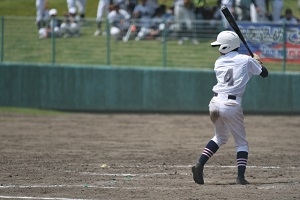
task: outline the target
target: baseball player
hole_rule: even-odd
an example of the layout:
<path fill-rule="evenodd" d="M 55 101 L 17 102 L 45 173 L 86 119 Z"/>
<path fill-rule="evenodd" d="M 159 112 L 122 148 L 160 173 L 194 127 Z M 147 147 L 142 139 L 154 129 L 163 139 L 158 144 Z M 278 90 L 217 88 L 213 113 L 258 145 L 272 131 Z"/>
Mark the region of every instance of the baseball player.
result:
<path fill-rule="evenodd" d="M 112 7 L 113 11 L 109 12 L 107 17 L 108 21 L 111 25 L 110 33 L 112 37 L 114 37 L 116 41 L 120 39 L 126 32 L 128 29 L 130 25 L 130 24 L 129 20 L 131 16 L 130 15 L 126 10 L 120 8 L 119 4 L 114 4 Z"/>
<path fill-rule="evenodd" d="M 236 0 L 218 0 L 218 5 L 221 5 L 221 7 L 226 6 L 230 11 L 233 16 L 236 16 L 235 10 L 236 4 Z M 226 18 L 223 14 L 222 12 L 221 14 L 223 29 L 225 30 L 229 29 L 230 26 Z"/>
<path fill-rule="evenodd" d="M 258 56 L 255 55 L 256 59 L 253 58 L 247 55 L 239 54 L 238 49 L 240 46 L 240 40 L 237 34 L 231 31 L 223 31 L 218 34 L 216 41 L 210 44 L 214 47 L 218 47 L 221 55 L 215 62 L 214 70 L 216 75 L 217 83 L 213 88 L 214 95 L 209 104 L 210 117 L 215 129 L 215 135 L 207 144 L 202 153 L 196 165 L 192 167 L 193 178 L 196 183 L 200 184 L 204 184 L 203 173 L 204 166 L 211 156 L 212 157 L 220 147 L 226 143 L 230 134 L 231 133 L 235 141 L 238 175 L 235 183 L 244 185 L 249 184 L 244 175 L 246 169 L 249 149 L 245 131 L 243 110 L 241 104 L 244 91 L 247 83 L 253 75 L 261 75 L 263 78 L 268 76 L 268 70 L 263 66 L 262 66 Z"/>
<path fill-rule="evenodd" d="M 84 20 L 85 16 L 86 4 L 86 0 L 67 0 L 67 5 L 68 9 L 76 7 L 77 8 L 80 19 L 80 20 Z"/>
<path fill-rule="evenodd" d="M 199 43 L 196 38 L 196 36 L 195 27 L 193 23 L 195 20 L 194 6 L 192 1 L 190 0 L 175 0 L 174 3 L 174 12 L 175 20 L 177 24 L 177 32 L 179 40 L 178 39 L 178 44 L 181 45 L 183 44 L 184 40 L 184 36 L 182 32 L 183 30 L 183 24 L 185 24 L 189 34 L 192 35 L 192 43 L 196 45 L 200 44 Z"/>
<path fill-rule="evenodd" d="M 80 26 L 78 22 L 77 13 L 76 9 L 77 8 L 73 7 L 69 9 L 67 15 L 66 13 L 65 18 L 63 22 L 60 27 L 63 37 L 78 37 L 80 34 Z"/>
<path fill-rule="evenodd" d="M 256 0 L 256 7 L 253 3 L 252 5 L 251 3 L 250 10 L 251 21 L 255 23 L 261 22 L 265 22 L 268 21 L 267 14 L 267 6 L 269 2 L 268 0 Z"/>
<path fill-rule="evenodd" d="M 94 34 L 94 36 L 96 36 L 100 35 L 102 30 L 100 29 L 102 29 L 101 25 L 102 27 L 102 22 L 104 19 L 104 14 L 108 15 L 111 2 L 113 1 L 109 0 L 99 0 L 97 9 L 96 20 L 97 29 Z"/>
<path fill-rule="evenodd" d="M 47 8 L 47 0 L 36 0 L 36 22 L 38 30 L 39 30 L 44 27 L 46 22 L 49 18 L 49 16 Z"/>
<path fill-rule="evenodd" d="M 283 8 L 283 0 L 273 0 L 271 1 L 272 9 L 272 19 L 274 22 L 278 22 L 280 19 Z M 267 6 L 267 10 L 269 11 L 269 6 Z"/>

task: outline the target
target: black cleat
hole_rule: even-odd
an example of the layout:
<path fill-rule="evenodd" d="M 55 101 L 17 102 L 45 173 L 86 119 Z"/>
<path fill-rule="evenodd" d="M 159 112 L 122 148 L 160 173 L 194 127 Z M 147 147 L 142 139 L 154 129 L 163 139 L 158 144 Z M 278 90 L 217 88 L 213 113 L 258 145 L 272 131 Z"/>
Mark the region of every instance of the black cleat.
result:
<path fill-rule="evenodd" d="M 203 167 L 205 166 L 201 165 L 197 165 L 192 167 L 193 178 L 195 182 L 195 183 L 200 184 L 204 184 L 203 173 Z"/>
<path fill-rule="evenodd" d="M 245 178 L 241 177 L 237 177 L 236 182 L 237 184 L 244 185 L 250 184 Z"/>

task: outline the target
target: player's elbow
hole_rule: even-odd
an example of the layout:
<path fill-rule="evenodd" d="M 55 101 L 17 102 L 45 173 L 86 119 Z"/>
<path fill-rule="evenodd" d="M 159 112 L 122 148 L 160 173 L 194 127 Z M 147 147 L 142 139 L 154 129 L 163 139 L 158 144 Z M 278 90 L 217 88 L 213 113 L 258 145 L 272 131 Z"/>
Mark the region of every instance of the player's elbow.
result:
<path fill-rule="evenodd" d="M 264 78 L 268 76 L 268 71 L 263 65 L 262 68 L 262 73 L 261 71 L 260 76 L 262 76 Z"/>

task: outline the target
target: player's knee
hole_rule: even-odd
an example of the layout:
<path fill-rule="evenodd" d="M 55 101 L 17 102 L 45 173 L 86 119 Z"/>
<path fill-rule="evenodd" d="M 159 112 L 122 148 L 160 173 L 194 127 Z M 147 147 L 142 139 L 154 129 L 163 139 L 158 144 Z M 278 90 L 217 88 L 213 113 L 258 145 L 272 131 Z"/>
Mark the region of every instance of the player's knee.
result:
<path fill-rule="evenodd" d="M 215 136 L 212 140 L 220 147 L 223 145 L 227 143 L 228 139 L 227 137 L 217 137 Z"/>

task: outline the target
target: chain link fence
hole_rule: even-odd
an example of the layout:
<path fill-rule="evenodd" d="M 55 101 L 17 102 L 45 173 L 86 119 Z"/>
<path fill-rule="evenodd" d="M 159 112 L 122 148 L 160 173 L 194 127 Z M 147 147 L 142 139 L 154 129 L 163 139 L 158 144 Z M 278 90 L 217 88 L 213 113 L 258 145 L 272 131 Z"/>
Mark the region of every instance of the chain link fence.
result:
<path fill-rule="evenodd" d="M 148 34 L 144 38 L 137 40 L 139 28 L 139 22 L 135 21 L 134 26 L 130 26 L 130 31 L 123 32 L 125 37 L 115 38 L 110 33 L 110 27 L 108 23 L 103 23 L 103 34 L 97 36 L 93 36 L 96 29 L 96 23 L 94 19 L 87 19 L 80 25 L 80 34 L 75 37 L 69 37 L 62 35 L 58 37 L 49 36 L 48 38 L 40 38 L 38 30 L 34 18 L 26 17 L 15 17 L 1 16 L 1 52 L 0 56 L 1 62 L 34 63 L 47 64 L 51 63 L 57 65 L 81 65 L 104 66 L 137 67 L 155 67 L 212 69 L 215 61 L 219 57 L 218 49 L 210 47 L 210 43 L 215 40 L 217 35 L 222 29 L 221 21 L 201 20 L 194 21 L 194 28 L 192 32 L 185 30 L 179 34 L 179 32 L 171 29 L 161 28 L 158 34 Z M 297 62 L 287 64 L 288 59 L 278 59 L 266 64 L 271 70 L 278 71 L 286 70 L 299 71 Z M 179 42 L 180 35 L 183 40 Z"/>

